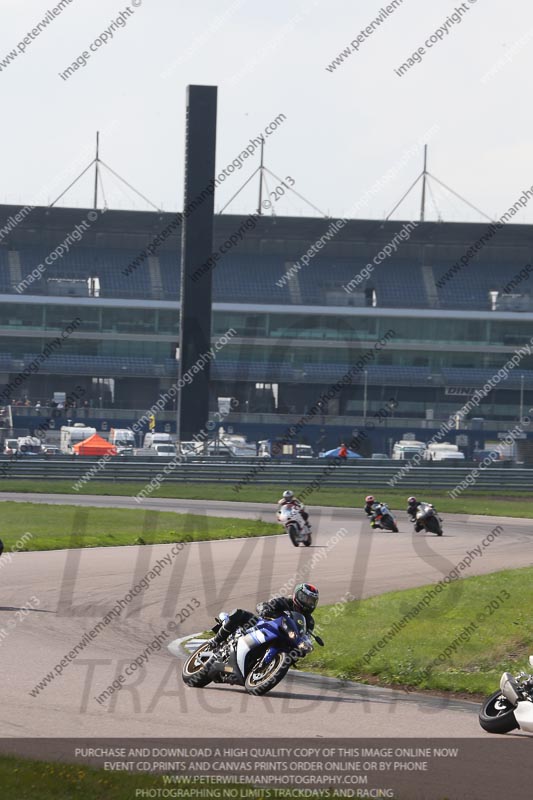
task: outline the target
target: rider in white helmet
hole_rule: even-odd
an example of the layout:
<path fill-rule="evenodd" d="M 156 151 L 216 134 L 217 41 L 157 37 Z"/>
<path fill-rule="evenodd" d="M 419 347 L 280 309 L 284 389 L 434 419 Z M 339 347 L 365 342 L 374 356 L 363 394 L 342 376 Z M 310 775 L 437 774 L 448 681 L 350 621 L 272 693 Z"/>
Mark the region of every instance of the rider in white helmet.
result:
<path fill-rule="evenodd" d="M 415 532 L 419 532 L 423 529 L 423 525 L 419 524 L 416 519 L 418 510 L 420 506 L 428 505 L 432 506 L 436 514 L 436 510 L 433 504 L 418 500 L 415 496 L 410 496 L 407 500 L 407 514 L 409 515 L 411 522 L 415 524 Z"/>
<path fill-rule="evenodd" d="M 291 490 L 285 490 L 282 497 L 278 502 L 278 509 L 286 505 L 294 505 L 299 511 L 301 515 L 305 522 L 307 528 L 310 533 L 311 530 L 311 525 L 308 520 L 310 515 L 305 511 L 305 507 L 303 503 L 297 498 Z"/>

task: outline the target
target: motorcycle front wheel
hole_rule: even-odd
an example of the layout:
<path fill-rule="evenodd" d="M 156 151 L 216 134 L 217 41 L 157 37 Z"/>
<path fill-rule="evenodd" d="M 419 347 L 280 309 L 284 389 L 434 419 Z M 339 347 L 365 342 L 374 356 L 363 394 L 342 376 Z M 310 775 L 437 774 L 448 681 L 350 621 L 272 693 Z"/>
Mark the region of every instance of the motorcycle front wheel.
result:
<path fill-rule="evenodd" d="M 439 520 L 433 516 L 429 516 L 425 522 L 426 530 L 437 535 L 438 536 L 442 536 L 442 529 Z"/>
<path fill-rule="evenodd" d="M 290 524 L 288 527 L 288 531 L 291 541 L 295 547 L 299 547 L 298 534 L 298 529 L 296 525 L 297 524 Z"/>
<path fill-rule="evenodd" d="M 385 529 L 389 530 L 393 532 L 399 532 L 398 528 L 394 521 L 393 517 L 387 515 L 382 518 L 381 523 Z"/>
<path fill-rule="evenodd" d="M 514 716 L 514 711 L 515 707 L 500 691 L 496 691 L 484 701 L 479 714 L 479 722 L 481 727 L 487 732 L 497 734 L 503 734 L 511 731 L 519 727 Z"/>
<path fill-rule="evenodd" d="M 200 688 L 205 686 L 210 683 L 212 679 L 209 674 L 209 665 L 210 659 L 206 661 L 205 656 L 210 649 L 211 644 L 208 640 L 204 645 L 200 646 L 187 660 L 182 670 L 182 678 L 185 684 L 191 687 Z"/>
<path fill-rule="evenodd" d="M 279 652 L 267 665 L 261 667 L 262 658 L 254 665 L 246 677 L 245 682 L 245 688 L 248 693 L 260 696 L 264 695 L 275 687 L 285 676 L 289 669 L 292 662 L 287 653 Z"/>

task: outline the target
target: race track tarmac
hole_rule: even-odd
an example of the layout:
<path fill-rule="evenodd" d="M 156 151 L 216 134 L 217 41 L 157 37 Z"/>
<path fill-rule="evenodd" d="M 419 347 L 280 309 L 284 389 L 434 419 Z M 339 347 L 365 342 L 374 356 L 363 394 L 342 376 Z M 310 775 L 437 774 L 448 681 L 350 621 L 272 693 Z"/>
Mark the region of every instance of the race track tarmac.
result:
<path fill-rule="evenodd" d="M 487 737 L 477 723 L 477 704 L 354 684 L 294 672 L 264 699 L 247 695 L 241 688 L 213 685 L 200 690 L 185 687 L 180 678 L 182 661 L 170 654 L 165 644 L 210 627 L 214 615 L 221 609 L 248 608 L 303 579 L 318 585 L 324 605 L 337 602 L 349 592 L 356 598 L 440 581 L 470 553 L 471 562 L 463 577 L 533 564 L 531 520 L 443 515 L 445 536 L 414 534 L 404 513 L 398 513 L 400 533 L 372 532 L 360 510 L 309 507 L 315 536 L 312 548 L 294 548 L 285 535 L 248 539 L 190 543 L 171 553 L 172 545 L 13 553 L 0 570 L 0 654 L 3 682 L 0 736 L 105 736 L 160 737 L 173 736 L 271 737 L 299 735 L 375 737 Z M 212 501 L 148 500 L 142 506 L 151 512 L 164 511 L 273 520 L 273 506 Z M 1 499 L 92 506 L 139 508 L 132 498 L 2 493 Z M 83 639 L 159 562 L 159 566 L 141 593 L 126 602 L 120 614 Z M 96 698 L 114 682 L 122 688 L 100 702 Z M 86 643 L 72 661 L 59 662 L 82 640 Z M 139 670 L 129 666 L 144 653 L 147 660 Z M 54 677 L 38 688 L 47 674 Z"/>

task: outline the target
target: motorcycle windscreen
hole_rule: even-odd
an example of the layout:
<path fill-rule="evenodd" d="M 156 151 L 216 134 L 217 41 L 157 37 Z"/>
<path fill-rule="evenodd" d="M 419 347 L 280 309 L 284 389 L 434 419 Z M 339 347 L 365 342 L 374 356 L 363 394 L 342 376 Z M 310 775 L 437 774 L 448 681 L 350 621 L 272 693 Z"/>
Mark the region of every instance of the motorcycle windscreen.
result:
<path fill-rule="evenodd" d="M 293 611 L 291 614 L 292 619 L 295 621 L 300 635 L 304 635 L 307 631 L 307 627 L 306 620 L 303 614 Z"/>
<path fill-rule="evenodd" d="M 518 686 L 515 678 L 510 672 L 504 672 L 501 677 L 500 682 L 500 688 L 505 697 L 512 703 L 517 703 L 519 699 Z"/>

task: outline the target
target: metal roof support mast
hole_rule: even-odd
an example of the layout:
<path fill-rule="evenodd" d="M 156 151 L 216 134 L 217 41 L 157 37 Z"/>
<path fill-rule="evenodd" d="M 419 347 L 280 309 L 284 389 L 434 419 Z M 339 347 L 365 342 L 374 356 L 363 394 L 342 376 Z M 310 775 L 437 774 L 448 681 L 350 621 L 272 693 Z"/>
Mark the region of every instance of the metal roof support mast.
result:
<path fill-rule="evenodd" d="M 428 146 L 426 143 L 424 146 L 424 161 L 422 177 L 422 193 L 421 200 L 420 219 L 421 223 L 425 221 L 425 208 L 426 192 L 427 170 L 427 152 Z"/>
<path fill-rule="evenodd" d="M 260 164 L 222 208 L 219 213 L 221 214 L 230 206 L 233 201 L 259 172 L 259 191 L 258 206 L 256 212 L 257 216 L 263 216 L 263 208 L 270 208 L 274 217 L 274 211 L 273 204 L 267 200 L 263 201 L 263 181 L 268 194 L 267 174 L 276 179 L 280 185 L 284 180 L 267 168 L 264 164 L 264 149 L 265 141 L 262 137 L 260 152 Z M 302 195 L 291 187 L 284 184 L 289 191 L 322 216 L 328 219 L 328 215 L 319 209 Z"/>
<path fill-rule="evenodd" d="M 50 205 L 49 207 L 53 207 L 88 171 L 95 164 L 95 172 L 93 202 L 93 209 L 98 210 L 98 184 L 100 181 L 104 202 L 106 206 L 106 201 L 102 177 L 102 172 L 100 165 L 104 167 L 123 184 L 149 205 L 155 210 L 161 213 L 162 209 L 153 203 L 143 194 L 117 173 L 107 164 L 100 159 L 99 152 L 99 131 L 96 132 L 96 152 L 95 157 L 82 171 Z"/>
<path fill-rule="evenodd" d="M 443 221 L 436 204 L 429 180 L 430 178 L 470 208 L 490 222 L 494 222 L 494 220 L 467 200 L 457 192 L 433 175 L 427 169 L 427 155 L 428 145 L 424 144 L 424 151 L 423 170 L 418 176 L 385 218 L 384 222 L 389 221 L 392 216 L 411 192 L 419 181 L 422 180 L 422 191 L 420 211 L 420 221 L 424 223 L 426 216 L 426 191 L 428 191 L 435 206 L 438 215 L 439 221 Z"/>
<path fill-rule="evenodd" d="M 264 138 L 261 138 L 260 164 L 259 171 L 260 169 L 259 190 L 259 195 L 257 213 L 260 217 L 262 214 L 262 194 L 263 180 L 264 158 Z"/>
<path fill-rule="evenodd" d="M 96 211 L 98 207 L 98 190 L 99 168 L 99 130 L 96 133 L 96 156 L 94 161 L 95 165 L 95 171 L 94 194 L 94 198 L 93 207 Z"/>

